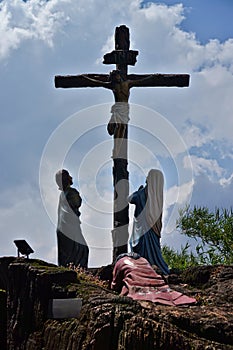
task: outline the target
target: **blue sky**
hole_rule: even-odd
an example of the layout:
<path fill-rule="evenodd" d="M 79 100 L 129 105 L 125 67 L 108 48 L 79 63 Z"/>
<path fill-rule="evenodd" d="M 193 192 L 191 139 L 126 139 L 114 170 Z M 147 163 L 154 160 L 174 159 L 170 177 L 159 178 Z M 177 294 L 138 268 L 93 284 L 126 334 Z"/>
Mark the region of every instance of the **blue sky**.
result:
<path fill-rule="evenodd" d="M 90 267 L 111 263 L 112 190 L 111 165 L 112 140 L 105 131 L 114 97 L 111 92 L 103 89 L 54 89 L 54 75 L 90 73 L 107 73 L 115 67 L 102 65 L 102 56 L 114 48 L 113 36 L 116 25 L 126 24 L 130 28 L 132 49 L 139 50 L 136 67 L 130 67 L 130 72 L 141 73 L 188 73 L 191 77 L 190 88 L 132 88 L 129 142 L 130 190 L 135 190 L 144 180 L 149 168 L 160 167 L 165 175 L 165 201 L 162 243 L 178 249 L 187 239 L 173 231 L 178 209 L 188 203 L 209 206 L 212 210 L 216 206 L 228 208 L 232 205 L 233 169 L 232 111 L 233 107 L 233 31 L 231 27 L 233 4 L 230 0 L 213 0 L 155 1 L 146 4 L 138 0 L 121 0 L 90 0 L 10 1 L 2 0 L 0 4 L 0 27 L 1 127 L 0 131 L 1 165 L 0 231 L 1 238 L 0 256 L 17 254 L 13 239 L 26 238 L 35 251 L 33 257 L 57 263 L 56 240 L 56 212 L 59 193 L 54 182 L 54 172 L 63 165 L 71 171 L 75 184 L 84 199 L 81 216 L 83 233 L 90 247 Z M 130 208 L 130 217 L 132 222 L 133 208 Z"/>
<path fill-rule="evenodd" d="M 185 8 L 185 15 L 186 17 L 182 23 L 182 28 L 190 32 L 195 32 L 197 38 L 200 42 L 205 43 L 212 39 L 218 39 L 221 41 L 227 40 L 232 33 L 232 1 L 230 0 L 189 0 L 184 0 L 181 2 Z M 174 0 L 167 0 L 163 1 L 154 1 L 154 3 L 170 5 L 170 6 L 179 3 L 178 1 Z"/>

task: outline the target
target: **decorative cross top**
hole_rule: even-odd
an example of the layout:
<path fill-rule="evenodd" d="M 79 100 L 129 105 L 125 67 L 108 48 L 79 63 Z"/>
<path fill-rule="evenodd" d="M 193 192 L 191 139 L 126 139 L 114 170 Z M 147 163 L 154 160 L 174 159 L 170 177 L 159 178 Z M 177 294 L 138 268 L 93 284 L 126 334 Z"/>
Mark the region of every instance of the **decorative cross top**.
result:
<path fill-rule="evenodd" d="M 116 27 L 115 36 L 115 50 L 110 53 L 105 54 L 103 64 L 116 64 L 116 68 L 132 82 L 137 81 L 135 86 L 146 87 L 170 87 L 174 86 L 179 87 L 185 87 L 189 86 L 189 74 L 145 74 L 141 75 L 133 74 L 127 75 L 127 71 L 128 65 L 135 65 L 138 51 L 129 50 L 130 41 L 129 38 L 129 29 L 123 25 L 119 27 Z M 109 82 L 109 74 L 87 74 L 85 75 L 55 76 L 55 88 L 73 88 L 96 87 L 104 87 L 100 82 Z M 87 77 L 94 80 L 86 80 Z M 145 78 L 151 78 L 146 81 Z"/>
<path fill-rule="evenodd" d="M 189 74 L 145 74 L 141 75 L 133 74 L 128 74 L 128 65 L 135 65 L 138 51 L 129 50 L 130 45 L 129 30 L 124 24 L 115 30 L 115 50 L 104 55 L 104 64 L 116 64 L 116 70 L 108 74 L 93 74 L 62 76 L 55 76 L 55 88 L 73 88 L 96 87 L 103 87 L 112 90 L 115 99 L 115 103 L 111 110 L 112 116 L 108 125 L 108 130 L 109 134 L 114 136 L 113 161 L 114 206 L 112 238 L 113 238 L 113 262 L 118 254 L 127 252 L 128 232 L 128 227 L 129 219 L 127 198 L 129 192 L 127 164 L 128 166 L 127 153 L 127 142 L 129 113 L 128 104 L 130 88 L 135 87 L 185 87 L 189 86 Z"/>

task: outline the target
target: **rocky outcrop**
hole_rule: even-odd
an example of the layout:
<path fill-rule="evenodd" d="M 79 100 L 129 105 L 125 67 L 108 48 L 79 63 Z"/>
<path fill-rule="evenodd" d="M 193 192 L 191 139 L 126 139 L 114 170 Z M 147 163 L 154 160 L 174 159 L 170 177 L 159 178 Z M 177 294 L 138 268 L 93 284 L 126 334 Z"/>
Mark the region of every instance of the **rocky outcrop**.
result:
<path fill-rule="evenodd" d="M 7 321 L 6 310 L 7 310 L 6 305 L 7 302 L 6 297 L 6 291 L 1 289 L 0 290 L 0 348 L 1 350 L 5 350 L 6 348 L 7 337 L 6 334 L 6 325 Z"/>
<path fill-rule="evenodd" d="M 233 316 L 232 312 L 233 298 L 233 266 L 197 267 L 187 270 L 179 275 L 170 275 L 168 283 L 172 288 L 197 298 L 199 304 L 188 307 L 171 307 L 145 302 L 138 302 L 126 297 L 122 297 L 95 283 L 94 279 L 81 280 L 74 271 L 63 269 L 39 261 L 15 259 L 9 263 L 8 271 L 4 274 L 9 279 L 7 283 L 8 333 L 8 350 L 15 350 L 80 350 L 150 350 L 154 349 L 183 350 L 224 350 L 233 349 Z M 49 298 L 69 298 L 74 296 L 81 297 L 83 301 L 83 306 L 79 318 L 69 319 L 48 319 Z M 111 266 L 97 272 L 104 276 L 110 276 Z M 0 258 L 0 272 L 2 267 Z"/>

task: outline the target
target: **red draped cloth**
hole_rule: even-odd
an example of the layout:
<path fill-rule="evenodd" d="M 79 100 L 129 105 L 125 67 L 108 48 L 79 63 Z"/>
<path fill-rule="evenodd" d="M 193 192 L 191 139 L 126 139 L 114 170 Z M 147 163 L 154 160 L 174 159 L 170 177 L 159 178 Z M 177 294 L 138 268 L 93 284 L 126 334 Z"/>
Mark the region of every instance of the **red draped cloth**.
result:
<path fill-rule="evenodd" d="M 111 286 L 112 290 L 118 291 L 121 295 L 130 297 L 135 300 L 145 300 L 167 305 L 176 306 L 196 303 L 195 299 L 173 290 L 171 290 L 160 275 L 156 273 L 147 260 L 141 257 L 137 259 L 125 256 L 118 260 L 113 271 L 113 280 Z"/>

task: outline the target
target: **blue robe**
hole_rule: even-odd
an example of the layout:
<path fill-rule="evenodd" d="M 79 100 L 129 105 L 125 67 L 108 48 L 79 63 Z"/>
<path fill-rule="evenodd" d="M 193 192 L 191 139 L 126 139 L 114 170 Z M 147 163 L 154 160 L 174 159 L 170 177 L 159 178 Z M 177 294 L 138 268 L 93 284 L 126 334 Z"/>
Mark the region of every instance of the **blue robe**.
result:
<path fill-rule="evenodd" d="M 130 238 L 130 246 L 132 251 L 139 254 L 140 256 L 145 258 L 152 265 L 156 265 L 160 269 L 162 273 L 166 275 L 170 273 L 169 269 L 167 265 L 162 256 L 160 242 L 160 233 L 162 226 L 161 220 L 162 214 L 158 221 L 155 225 L 156 229 L 156 233 L 152 228 L 151 229 L 147 223 L 145 210 L 144 210 L 146 203 L 146 195 L 145 188 L 142 188 L 135 192 L 129 197 L 129 201 L 131 204 L 135 204 L 134 221 L 132 234 Z"/>

